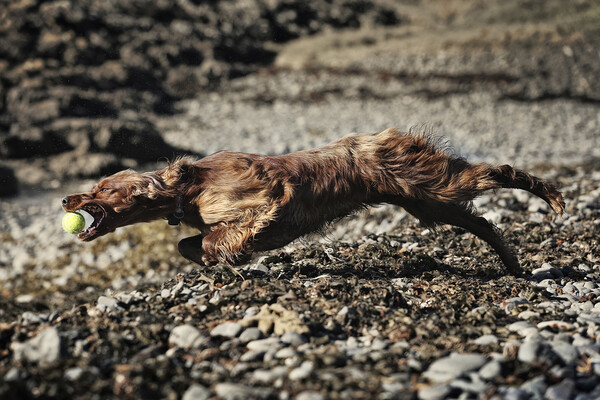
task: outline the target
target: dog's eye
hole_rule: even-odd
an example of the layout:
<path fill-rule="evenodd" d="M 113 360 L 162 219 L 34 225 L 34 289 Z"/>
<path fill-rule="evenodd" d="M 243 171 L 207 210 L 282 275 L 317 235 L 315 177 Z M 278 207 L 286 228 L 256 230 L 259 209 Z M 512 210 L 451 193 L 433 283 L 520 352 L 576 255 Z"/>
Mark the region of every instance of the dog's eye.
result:
<path fill-rule="evenodd" d="M 101 193 L 104 193 L 110 191 L 110 188 L 105 188 L 107 187 L 99 189 L 100 194 Z"/>

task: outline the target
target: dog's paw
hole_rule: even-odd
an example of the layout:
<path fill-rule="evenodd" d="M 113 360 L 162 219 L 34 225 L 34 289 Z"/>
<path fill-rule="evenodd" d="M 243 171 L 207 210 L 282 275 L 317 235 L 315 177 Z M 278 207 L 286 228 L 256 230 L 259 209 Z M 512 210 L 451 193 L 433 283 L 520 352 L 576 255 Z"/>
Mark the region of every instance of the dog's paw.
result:
<path fill-rule="evenodd" d="M 206 254 L 204 254 L 201 259 L 202 263 L 206 266 L 212 266 L 218 263 L 218 260 Z"/>

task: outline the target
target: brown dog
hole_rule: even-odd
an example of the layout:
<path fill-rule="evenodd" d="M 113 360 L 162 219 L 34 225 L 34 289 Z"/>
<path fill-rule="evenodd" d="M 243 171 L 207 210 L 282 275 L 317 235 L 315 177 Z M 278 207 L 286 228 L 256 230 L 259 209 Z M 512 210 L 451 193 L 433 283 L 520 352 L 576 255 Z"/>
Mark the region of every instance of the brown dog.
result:
<path fill-rule="evenodd" d="M 484 164 L 470 164 L 464 159 L 440 150 L 427 135 L 403 134 L 393 128 L 374 134 L 353 134 L 320 148 L 277 156 L 269 156 L 222 151 L 196 161 L 185 158 L 178 159 L 162 170 L 140 174 L 130 170 L 123 171 L 104 179 L 89 192 L 65 197 L 62 202 L 65 211 L 87 210 L 94 218 L 92 225 L 77 236 L 84 241 L 90 241 L 122 226 L 164 218 L 176 225 L 179 221 L 199 229 L 200 235 L 184 239 L 179 244 L 180 254 L 193 261 L 210 264 L 218 261 L 236 263 L 246 259 L 252 252 L 279 248 L 304 235 L 318 230 L 328 223 L 348 215 L 369 205 L 387 203 L 401 206 L 427 226 L 450 224 L 463 228 L 484 240 L 494 248 L 510 272 L 518 276 L 522 272 L 517 258 L 488 221 L 474 214 L 470 201 L 486 190 L 500 188 L 516 188 L 526 190 L 543 199 L 560 215 L 565 210 L 561 194 L 553 185 L 507 165 L 495 167 Z"/>

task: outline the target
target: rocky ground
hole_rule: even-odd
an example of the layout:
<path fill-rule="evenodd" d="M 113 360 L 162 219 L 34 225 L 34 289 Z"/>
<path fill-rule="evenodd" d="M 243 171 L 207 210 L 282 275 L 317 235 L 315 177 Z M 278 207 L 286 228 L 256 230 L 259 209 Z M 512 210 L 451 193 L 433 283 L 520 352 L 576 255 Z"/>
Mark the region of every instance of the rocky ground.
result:
<path fill-rule="evenodd" d="M 0 398 L 42 398 L 325 399 L 329 398 L 468 399 L 596 399 L 600 397 L 600 189 L 600 80 L 598 6 L 594 1 L 492 1 L 481 7 L 477 1 L 421 2 L 310 2 L 208 2 L 179 1 L 172 10 L 159 2 L 52 2 L 20 1 L 9 7 L 10 24 L 2 27 L 16 47 L 2 46 L 0 140 L 4 176 L 20 180 L 20 195 L 0 200 Z M 343 221 L 328 232 L 255 257 L 237 270 L 224 265 L 208 268 L 191 264 L 177 254 L 176 242 L 194 231 L 157 222 L 123 229 L 85 245 L 60 230 L 60 199 L 67 193 L 90 189 L 98 175 L 126 166 L 153 170 L 164 151 L 205 154 L 224 149 L 278 154 L 319 145 L 352 131 L 371 132 L 391 126 L 428 128 L 447 138 L 449 145 L 469 159 L 525 167 L 560 186 L 567 203 L 566 215 L 557 217 L 538 199 L 517 190 L 485 194 L 475 202 L 483 216 L 497 224 L 518 254 L 527 275 L 522 279 L 507 275 L 493 250 L 461 229 L 444 228 L 434 232 L 420 226 L 404 211 L 384 205 Z"/>

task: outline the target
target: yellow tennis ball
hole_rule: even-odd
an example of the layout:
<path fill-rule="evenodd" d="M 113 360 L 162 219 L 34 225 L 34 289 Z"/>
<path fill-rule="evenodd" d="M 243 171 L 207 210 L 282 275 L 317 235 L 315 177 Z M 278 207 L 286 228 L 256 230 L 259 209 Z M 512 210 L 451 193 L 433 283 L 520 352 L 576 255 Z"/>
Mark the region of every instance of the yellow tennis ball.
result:
<path fill-rule="evenodd" d="M 85 221 L 84 217 L 80 214 L 75 212 L 70 212 L 65 214 L 62 220 L 62 226 L 64 230 L 68 233 L 72 234 L 76 234 L 80 232 L 84 229 L 85 225 Z"/>

